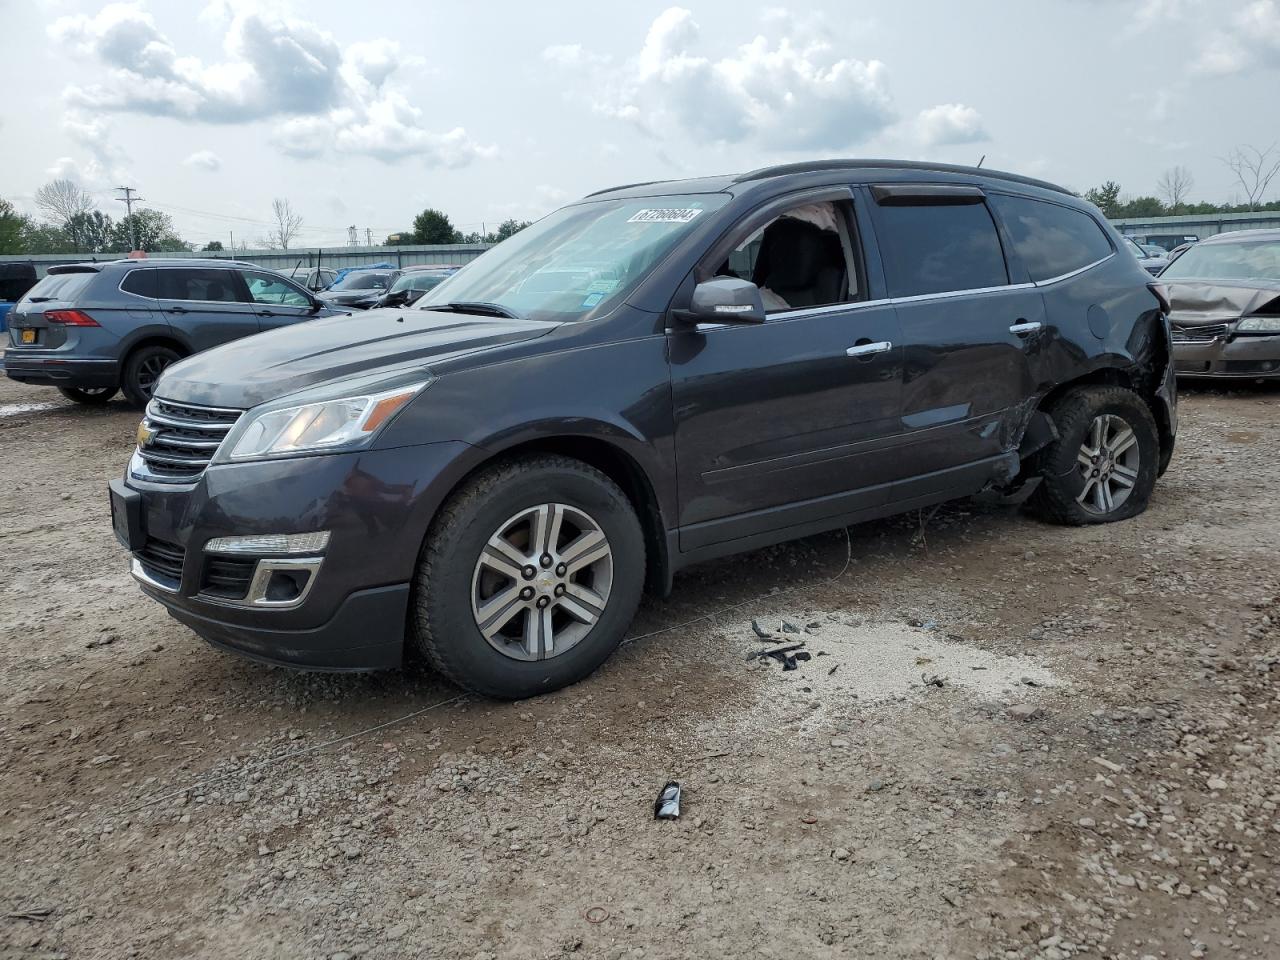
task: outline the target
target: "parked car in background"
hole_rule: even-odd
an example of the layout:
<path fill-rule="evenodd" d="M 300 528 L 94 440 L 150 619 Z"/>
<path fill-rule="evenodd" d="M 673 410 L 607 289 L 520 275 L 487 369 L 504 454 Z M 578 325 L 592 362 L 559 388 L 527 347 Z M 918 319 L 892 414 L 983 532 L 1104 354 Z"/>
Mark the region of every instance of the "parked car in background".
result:
<path fill-rule="evenodd" d="M 368 309 L 376 305 L 400 275 L 400 271 L 393 269 L 355 269 L 347 272 L 328 288 L 317 295 L 319 299 L 331 306 L 347 309 Z"/>
<path fill-rule="evenodd" d="M 288 277 L 313 292 L 317 292 L 327 289 L 336 279 L 338 275 L 338 270 L 327 268 L 308 267 L 300 265 L 285 271 L 281 271 L 284 276 Z"/>
<path fill-rule="evenodd" d="M 9 262 L 0 264 L 0 334 L 7 329 L 7 315 L 15 303 L 23 297 L 37 281 L 37 274 L 34 263 Z"/>
<path fill-rule="evenodd" d="M 389 289 L 376 303 L 376 307 L 401 307 L 413 305 L 423 294 L 437 286 L 460 268 L 456 266 L 421 265 L 406 267 Z"/>
<path fill-rule="evenodd" d="M 1149 274 L 1158 275 L 1168 264 L 1167 256 L 1155 256 L 1149 253 L 1143 247 L 1130 237 L 1120 236 L 1124 244 Z"/>
<path fill-rule="evenodd" d="M 1271 379 L 1280 377 L 1280 230 L 1247 230 L 1220 234 L 1196 243 L 1170 264 L 1161 277 L 1172 307 L 1170 315 L 1177 372 L 1185 376 L 1225 378 Z"/>
<path fill-rule="evenodd" d="M 1095 207 L 1045 182 L 987 170 L 923 164 L 825 160 L 695 180 L 641 184 L 602 191 L 553 213 L 494 247 L 407 309 L 370 310 L 354 338 L 350 321 L 321 321 L 199 354 L 167 369 L 140 429 L 140 445 L 110 493 L 114 523 L 142 590 L 212 644 L 262 660 L 324 670 L 398 667 L 408 645 L 451 679 L 485 695 L 520 699 L 584 678 L 620 644 L 646 582 L 665 594 L 677 569 L 707 559 L 986 491 L 1062 524 L 1109 523 L 1142 513 L 1172 454 L 1177 421 L 1167 322 L 1160 293 Z M 195 435 L 207 442 L 177 468 L 169 453 Z"/>
<path fill-rule="evenodd" d="M 323 304 L 299 285 L 277 273 L 238 261 L 152 258 L 53 266 L 11 311 L 4 373 L 16 381 L 57 387 L 67 398 L 83 404 L 103 404 L 122 389 L 132 403 L 145 407 L 160 375 L 169 364 L 192 354 L 260 331 L 345 312 Z"/>

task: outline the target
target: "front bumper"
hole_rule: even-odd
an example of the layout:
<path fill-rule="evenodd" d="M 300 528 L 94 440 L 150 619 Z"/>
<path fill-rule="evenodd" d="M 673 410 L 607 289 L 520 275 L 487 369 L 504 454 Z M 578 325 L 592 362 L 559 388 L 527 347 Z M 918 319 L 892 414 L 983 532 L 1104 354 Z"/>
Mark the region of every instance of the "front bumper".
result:
<path fill-rule="evenodd" d="M 394 449 L 210 466 L 196 483 L 188 485 L 151 484 L 132 477 L 110 482 L 116 501 L 131 500 L 133 517 L 116 525 L 130 546 L 135 577 L 144 593 L 164 605 L 170 614 L 213 645 L 262 661 L 315 670 L 368 670 L 394 667 L 401 664 L 409 593 L 422 540 L 439 504 L 473 461 L 475 450 L 464 443 L 435 443 Z M 331 533 L 299 603 L 264 607 L 238 602 L 220 593 L 218 577 L 226 572 L 203 547 L 214 537 L 316 532 Z M 247 559 L 251 565 L 284 561 L 266 555 Z"/>
<path fill-rule="evenodd" d="M 70 359 L 53 356 L 28 355 L 22 350 L 8 349 L 3 353 L 3 370 L 10 379 L 28 384 L 66 387 L 95 388 L 118 386 L 119 381 L 119 365 L 115 359 Z"/>
<path fill-rule="evenodd" d="M 1176 372 L 1182 376 L 1224 378 L 1280 378 L 1280 335 L 1230 335 L 1211 341 L 1174 341 L 1173 352 Z"/>

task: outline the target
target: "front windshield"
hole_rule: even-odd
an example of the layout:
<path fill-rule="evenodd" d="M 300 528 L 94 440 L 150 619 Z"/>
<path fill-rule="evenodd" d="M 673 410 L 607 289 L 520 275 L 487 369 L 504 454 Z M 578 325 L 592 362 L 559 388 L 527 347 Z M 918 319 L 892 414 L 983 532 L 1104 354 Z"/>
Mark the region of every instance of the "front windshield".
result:
<path fill-rule="evenodd" d="M 1280 280 L 1280 240 L 1263 240 L 1197 244 L 1190 247 L 1161 273 L 1161 278 L 1193 278 L 1239 280 Z"/>
<path fill-rule="evenodd" d="M 385 273 L 378 274 L 358 273 L 346 274 L 340 281 L 333 285 L 330 289 L 346 291 L 379 289 L 377 290 L 385 290 L 388 284 L 389 274 Z"/>
<path fill-rule="evenodd" d="M 562 208 L 497 245 L 450 278 L 448 283 L 427 293 L 417 304 L 425 309 L 452 303 L 479 302 L 497 304 L 523 317 L 539 320 L 580 321 L 605 313 L 619 303 L 678 241 L 704 217 L 727 203 L 726 194 L 702 194 L 591 201 Z"/>
<path fill-rule="evenodd" d="M 412 273 L 399 277 L 389 292 L 394 293 L 410 290 L 424 291 L 432 289 L 444 280 L 449 274 Z"/>

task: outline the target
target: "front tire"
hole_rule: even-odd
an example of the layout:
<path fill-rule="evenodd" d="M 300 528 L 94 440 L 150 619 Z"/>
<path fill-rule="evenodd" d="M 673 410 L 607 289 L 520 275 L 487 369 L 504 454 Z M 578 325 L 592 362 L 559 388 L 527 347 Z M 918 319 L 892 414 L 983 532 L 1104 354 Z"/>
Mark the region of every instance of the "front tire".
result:
<path fill-rule="evenodd" d="M 1158 474 L 1161 451 L 1158 430 L 1147 404 L 1133 391 L 1120 387 L 1082 387 L 1065 393 L 1049 411 L 1060 435 L 1038 455 L 1037 470 L 1043 479 L 1028 502 L 1029 509 L 1045 520 L 1066 525 L 1082 525 L 1112 522 L 1137 516 L 1147 508 Z"/>
<path fill-rule="evenodd" d="M 422 549 L 415 579 L 411 643 L 437 671 L 467 690 L 497 699 L 522 699 L 573 684 L 596 670 L 618 646 L 638 607 L 645 574 L 645 542 L 636 513 L 625 493 L 606 475 L 582 462 L 554 454 L 522 458 L 485 470 L 450 497 L 433 524 Z"/>
<path fill-rule="evenodd" d="M 169 346 L 157 345 L 140 347 L 130 355 L 125 363 L 122 378 L 122 388 L 127 399 L 137 407 L 144 408 L 150 400 L 156 384 L 165 368 L 181 358 L 181 354 Z"/>
<path fill-rule="evenodd" d="M 82 388 L 68 387 L 58 387 L 59 392 L 68 399 L 78 404 L 89 406 L 97 406 L 105 404 L 117 394 L 119 387 Z"/>

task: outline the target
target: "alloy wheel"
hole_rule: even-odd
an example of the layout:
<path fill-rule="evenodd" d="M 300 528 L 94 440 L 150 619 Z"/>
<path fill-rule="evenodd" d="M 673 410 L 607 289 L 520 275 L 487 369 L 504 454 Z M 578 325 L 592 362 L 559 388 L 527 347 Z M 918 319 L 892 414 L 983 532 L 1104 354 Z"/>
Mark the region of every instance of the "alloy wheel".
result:
<path fill-rule="evenodd" d="M 527 662 L 561 656 L 587 635 L 603 613 L 608 602 L 613 578 L 613 557 L 609 541 L 599 523 L 582 509 L 559 503 L 548 503 L 528 508 L 510 517 L 489 537 L 475 565 L 472 580 L 472 612 L 477 627 L 489 645 L 506 656 Z"/>
<path fill-rule="evenodd" d="M 1128 499 L 1138 479 L 1140 466 L 1140 450 L 1136 433 L 1124 418 L 1113 414 L 1102 414 L 1094 418 L 1077 455 L 1078 468 L 1085 484 L 1076 499 L 1087 512 L 1097 515 L 1108 514 L 1120 508 Z"/>

